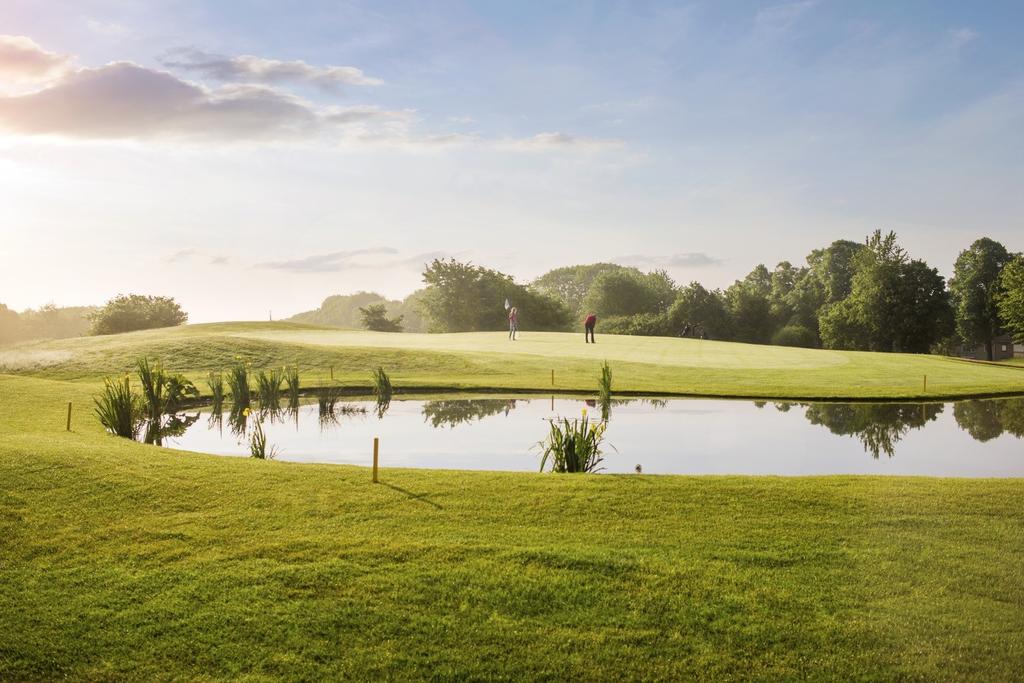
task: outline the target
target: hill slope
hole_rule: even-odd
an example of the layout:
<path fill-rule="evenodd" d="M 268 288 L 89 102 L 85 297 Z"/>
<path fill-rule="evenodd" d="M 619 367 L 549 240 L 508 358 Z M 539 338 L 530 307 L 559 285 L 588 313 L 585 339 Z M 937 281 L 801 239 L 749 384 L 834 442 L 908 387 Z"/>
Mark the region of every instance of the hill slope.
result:
<path fill-rule="evenodd" d="M 425 387 L 593 390 L 600 365 L 606 359 L 612 367 L 617 391 L 776 398 L 929 398 L 1024 392 L 1024 371 L 1020 367 L 973 362 L 936 356 L 803 349 L 687 339 L 601 335 L 596 345 L 583 344 L 582 334 L 525 332 L 520 341 L 510 342 L 504 333 L 424 334 L 395 334 L 340 330 L 299 324 L 262 322 L 197 325 L 112 336 L 80 338 L 22 345 L 0 351 L 0 371 L 60 378 L 93 380 L 127 371 L 138 356 L 161 357 L 168 366 L 200 376 L 244 359 L 256 368 L 299 364 L 308 384 L 327 379 L 333 367 L 334 377 L 349 385 L 366 385 L 369 372 L 379 365 L 388 370 L 399 388 Z"/>

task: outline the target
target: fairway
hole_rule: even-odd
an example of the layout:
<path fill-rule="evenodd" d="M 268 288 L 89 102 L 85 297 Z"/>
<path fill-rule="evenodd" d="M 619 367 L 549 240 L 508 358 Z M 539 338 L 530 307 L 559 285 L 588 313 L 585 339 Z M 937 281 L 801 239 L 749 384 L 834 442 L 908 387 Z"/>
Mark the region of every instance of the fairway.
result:
<path fill-rule="evenodd" d="M 87 407 L 93 385 L 0 375 L 0 571 L 0 680 L 23 680 L 320 679 L 684 679 L 901 678 L 1008 680 L 1024 668 L 1024 518 L 1019 508 L 1022 481 L 860 477 L 803 478 L 559 475 L 383 469 L 381 485 L 372 485 L 367 468 L 282 463 L 184 453 L 108 437 L 85 408 L 76 412 L 72 433 L 64 432 L 65 401 Z"/>
<path fill-rule="evenodd" d="M 173 368 L 191 373 L 198 379 L 208 370 L 223 370 L 242 359 L 256 368 L 296 364 L 303 370 L 306 386 L 335 379 L 348 386 L 367 387 L 368 373 L 380 364 L 392 375 L 399 389 L 433 388 L 589 391 L 594 388 L 599 366 L 605 359 L 612 365 L 617 392 L 768 398 L 929 398 L 1024 393 L 1024 368 L 1009 364 L 997 365 L 936 356 L 804 349 L 692 339 L 599 335 L 597 344 L 585 345 L 581 334 L 524 332 L 520 341 L 510 342 L 505 333 L 395 334 L 340 330 L 287 323 L 222 323 L 157 330 L 102 337 L 87 337 L 30 344 L 0 350 L 0 370 L 54 378 L 98 381 L 103 375 L 124 373 L 143 355 L 162 358 Z"/>

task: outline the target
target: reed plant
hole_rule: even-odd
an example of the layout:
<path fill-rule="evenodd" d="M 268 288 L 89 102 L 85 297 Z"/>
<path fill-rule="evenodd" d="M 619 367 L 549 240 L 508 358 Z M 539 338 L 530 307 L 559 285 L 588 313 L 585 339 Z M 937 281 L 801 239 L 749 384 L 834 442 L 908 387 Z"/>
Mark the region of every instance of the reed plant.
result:
<path fill-rule="evenodd" d="M 371 379 L 374 393 L 378 400 L 390 400 L 393 390 L 393 386 L 390 378 L 382 367 L 378 367 L 372 374 Z"/>
<path fill-rule="evenodd" d="M 340 388 L 336 386 L 331 385 L 322 388 L 317 392 L 318 406 L 319 414 L 321 418 L 334 417 L 336 407 L 341 395 Z"/>
<path fill-rule="evenodd" d="M 93 400 L 96 404 L 95 411 L 101 423 L 110 433 L 124 438 L 135 439 L 145 419 L 145 411 L 141 397 L 132 391 L 129 378 L 126 374 L 122 380 L 106 379 L 101 394 Z"/>
<path fill-rule="evenodd" d="M 210 371 L 207 377 L 207 384 L 210 389 L 214 412 L 219 413 L 222 407 L 225 395 L 224 390 L 224 382 L 222 373 Z"/>
<path fill-rule="evenodd" d="M 598 381 L 598 388 L 599 392 L 598 401 L 601 409 L 603 421 L 607 421 L 610 416 L 612 404 L 612 373 L 609 365 L 606 359 L 602 365 L 601 370 L 601 374 Z"/>
<path fill-rule="evenodd" d="M 159 428 L 164 414 L 180 408 L 187 400 L 198 398 L 199 392 L 193 383 L 182 375 L 166 371 L 159 360 L 151 361 L 144 357 L 136 360 L 136 369 L 142 390 L 142 399 L 146 416 L 155 428 Z"/>
<path fill-rule="evenodd" d="M 540 471 L 544 471 L 550 460 L 552 473 L 592 473 L 601 470 L 600 464 L 603 460 L 601 447 L 607 423 L 603 421 L 595 424 L 591 423 L 585 409 L 580 419 L 571 419 L 552 420 L 547 438 L 538 444 L 542 452 Z"/>
<path fill-rule="evenodd" d="M 275 457 L 277 451 L 275 447 L 268 448 L 267 438 L 262 425 L 262 420 L 258 416 L 253 422 L 252 433 L 249 440 L 250 454 L 252 458 L 263 459 L 271 459 Z M 245 417 L 248 417 L 250 411 L 247 407 L 243 412 Z"/>
<path fill-rule="evenodd" d="M 289 405 L 293 409 L 297 407 L 299 402 L 300 382 L 299 370 L 297 366 L 292 366 L 285 368 L 284 379 L 287 389 Z"/>
<path fill-rule="evenodd" d="M 232 399 L 233 405 L 237 408 L 244 408 L 249 406 L 251 402 L 251 393 L 248 374 L 248 369 L 243 363 L 238 363 L 229 370 L 227 378 L 228 386 Z"/>
<path fill-rule="evenodd" d="M 257 392 L 259 396 L 260 404 L 263 408 L 275 409 L 279 407 L 280 401 L 281 385 L 283 377 L 281 371 L 275 369 L 268 371 L 261 370 L 256 377 Z"/>

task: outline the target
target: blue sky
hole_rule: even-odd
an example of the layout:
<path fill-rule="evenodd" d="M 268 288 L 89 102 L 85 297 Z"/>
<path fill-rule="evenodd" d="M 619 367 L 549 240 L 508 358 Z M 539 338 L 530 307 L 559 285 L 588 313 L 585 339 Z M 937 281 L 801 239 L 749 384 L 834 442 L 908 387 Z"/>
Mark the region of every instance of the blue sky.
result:
<path fill-rule="evenodd" d="M 417 288 L 420 263 L 434 255 L 451 255 L 500 268 L 525 281 L 556 265 L 607 260 L 669 270 L 676 279 L 724 287 L 760 262 L 801 261 L 810 250 L 839 238 L 860 239 L 874 228 L 896 229 L 909 251 L 948 273 L 958 251 L 983 234 L 1021 251 L 1024 217 L 1024 49 L 1020 48 L 1024 3 L 901 2 L 459 3 L 93 2 L 6 1 L 0 13 L 0 152 L 0 255 L 13 265 L 0 274 L 0 300 L 15 307 L 98 302 L 125 291 L 175 295 L 196 320 L 282 316 L 315 306 L 324 296 L 369 288 L 397 297 Z"/>

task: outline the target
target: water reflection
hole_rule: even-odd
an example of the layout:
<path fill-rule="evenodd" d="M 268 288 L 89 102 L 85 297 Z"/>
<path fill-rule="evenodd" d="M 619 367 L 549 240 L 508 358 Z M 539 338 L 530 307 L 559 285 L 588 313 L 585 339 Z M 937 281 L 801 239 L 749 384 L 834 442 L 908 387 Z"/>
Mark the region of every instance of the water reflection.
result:
<path fill-rule="evenodd" d="M 1024 398 L 953 403 L 812 403 L 698 399 L 637 399 L 615 399 L 610 406 L 608 436 L 619 451 L 605 462 L 611 472 L 635 473 L 636 462 L 643 462 L 643 473 L 724 473 L 779 474 L 878 473 L 948 476 L 1024 476 L 1024 455 L 1019 438 L 1024 438 Z M 337 393 L 284 409 L 252 411 L 248 416 L 227 404 L 197 425 L 198 413 L 179 413 L 145 436 L 151 442 L 200 451 L 248 455 L 246 436 L 257 419 L 266 427 L 268 442 L 281 450 L 289 460 L 364 464 L 374 437 L 381 437 L 389 465 L 398 466 L 536 470 L 535 445 L 547 420 L 555 416 L 578 418 L 584 406 L 594 418 L 601 402 L 580 397 L 440 397 L 434 400 L 396 400 L 379 405 L 374 399 L 343 402 Z M 371 411 L 380 419 L 366 420 Z"/>
<path fill-rule="evenodd" d="M 423 420 L 436 428 L 444 427 L 453 428 L 459 424 L 471 422 L 502 413 L 506 416 L 517 407 L 517 399 L 486 399 L 461 399 L 425 401 L 422 408 Z"/>
<path fill-rule="evenodd" d="M 147 420 L 144 426 L 142 439 L 144 443 L 162 446 L 164 439 L 180 437 L 199 419 L 200 414 L 198 411 L 192 414 L 178 413 L 164 415 L 159 421 Z"/>
<path fill-rule="evenodd" d="M 1005 432 L 1020 438 L 1024 438 L 1024 398 L 995 400 L 969 400 L 955 403 L 953 413 L 958 425 L 978 441 L 985 442 L 1000 436 Z"/>
<path fill-rule="evenodd" d="M 854 436 L 860 440 L 865 450 L 877 459 L 882 452 L 891 458 L 895 453 L 897 444 L 913 429 L 920 429 L 943 412 L 943 404 L 892 404 L 858 403 L 850 404 L 821 403 L 807 405 L 805 416 L 811 424 L 824 426 L 833 434 Z"/>

